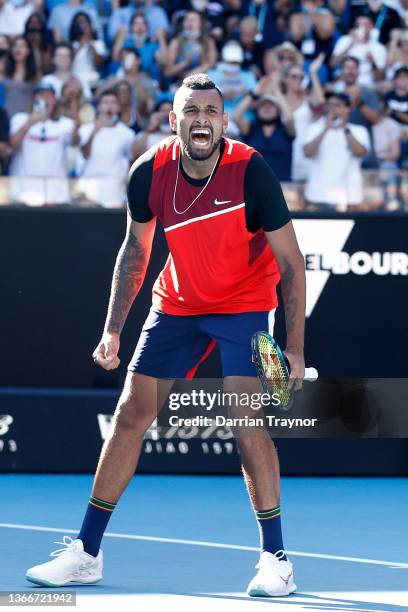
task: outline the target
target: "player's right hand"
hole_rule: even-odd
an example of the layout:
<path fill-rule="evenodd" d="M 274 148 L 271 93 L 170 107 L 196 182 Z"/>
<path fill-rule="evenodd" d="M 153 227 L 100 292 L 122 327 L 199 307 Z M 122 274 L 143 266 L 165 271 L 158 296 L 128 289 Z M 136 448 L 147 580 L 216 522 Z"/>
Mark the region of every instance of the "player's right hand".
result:
<path fill-rule="evenodd" d="M 105 332 L 102 337 L 98 345 L 92 355 L 94 362 L 106 370 L 111 370 L 115 369 L 119 366 L 120 362 L 118 355 L 120 343 L 119 334 Z"/>

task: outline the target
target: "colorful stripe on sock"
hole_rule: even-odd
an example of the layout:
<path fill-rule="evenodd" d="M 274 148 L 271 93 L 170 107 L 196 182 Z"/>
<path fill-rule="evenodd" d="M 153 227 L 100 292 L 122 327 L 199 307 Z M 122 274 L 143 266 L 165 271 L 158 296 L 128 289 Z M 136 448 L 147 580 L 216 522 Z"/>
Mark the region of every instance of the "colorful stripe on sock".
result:
<path fill-rule="evenodd" d="M 266 510 L 256 511 L 256 516 L 258 520 L 262 520 L 276 518 L 280 516 L 280 506 L 276 506 L 278 507 L 272 509 Z"/>
<path fill-rule="evenodd" d="M 117 504 L 108 502 L 95 497 L 91 496 L 89 502 L 92 505 L 98 508 L 109 512 L 113 512 L 115 509 Z"/>

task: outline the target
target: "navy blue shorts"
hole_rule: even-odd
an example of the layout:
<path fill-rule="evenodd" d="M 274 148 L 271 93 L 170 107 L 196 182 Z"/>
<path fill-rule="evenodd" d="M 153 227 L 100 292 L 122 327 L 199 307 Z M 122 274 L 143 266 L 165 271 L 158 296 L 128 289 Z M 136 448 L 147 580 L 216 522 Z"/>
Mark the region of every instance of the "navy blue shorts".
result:
<path fill-rule="evenodd" d="M 252 362 L 251 349 L 251 336 L 258 331 L 268 331 L 273 334 L 274 311 L 250 312 L 234 314 L 218 314 L 183 316 L 166 314 L 152 309 L 143 326 L 142 331 L 128 370 L 157 378 L 170 379 L 193 378 L 198 367 L 208 356 L 217 343 L 220 350 L 222 369 L 222 376 L 256 376 L 257 372 Z"/>

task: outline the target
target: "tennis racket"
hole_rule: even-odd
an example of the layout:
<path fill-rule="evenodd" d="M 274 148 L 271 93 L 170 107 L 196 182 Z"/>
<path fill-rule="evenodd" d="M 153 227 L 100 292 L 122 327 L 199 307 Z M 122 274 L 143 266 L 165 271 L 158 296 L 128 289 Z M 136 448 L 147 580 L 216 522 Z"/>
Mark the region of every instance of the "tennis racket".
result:
<path fill-rule="evenodd" d="M 278 395 L 279 399 L 279 404 L 275 408 L 285 411 L 289 410 L 293 402 L 294 396 L 294 392 L 289 386 L 290 367 L 289 362 L 272 336 L 265 332 L 256 332 L 253 336 L 251 341 L 252 351 L 252 358 L 257 370 L 264 392 L 268 394 L 275 402 Z M 314 368 L 306 368 L 304 379 L 312 382 L 318 379 L 318 371 Z"/>

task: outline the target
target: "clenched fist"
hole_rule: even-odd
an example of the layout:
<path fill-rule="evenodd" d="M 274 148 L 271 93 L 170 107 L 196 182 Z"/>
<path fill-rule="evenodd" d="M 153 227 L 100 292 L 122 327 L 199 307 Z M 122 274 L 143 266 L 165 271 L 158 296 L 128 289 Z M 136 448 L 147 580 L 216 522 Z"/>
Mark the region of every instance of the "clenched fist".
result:
<path fill-rule="evenodd" d="M 94 362 L 106 370 L 111 370 L 115 369 L 119 366 L 120 362 L 118 355 L 120 343 L 119 336 L 117 333 L 111 333 L 105 332 L 102 337 L 98 345 L 92 355 Z"/>

